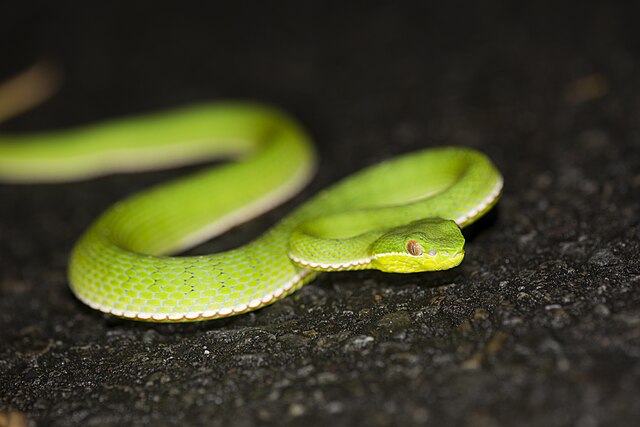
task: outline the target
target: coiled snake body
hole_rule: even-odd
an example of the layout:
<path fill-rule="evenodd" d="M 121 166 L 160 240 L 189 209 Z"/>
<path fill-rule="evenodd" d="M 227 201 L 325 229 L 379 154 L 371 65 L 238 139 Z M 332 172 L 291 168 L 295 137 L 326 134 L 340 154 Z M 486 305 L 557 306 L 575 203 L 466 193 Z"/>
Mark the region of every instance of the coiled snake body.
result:
<path fill-rule="evenodd" d="M 464 240 L 459 228 L 476 220 L 496 203 L 502 188 L 502 177 L 485 155 L 471 149 L 450 147 L 428 149 L 391 159 L 353 175 L 315 196 L 254 241 L 226 252 L 209 255 L 180 257 L 168 256 L 218 234 L 269 209 L 297 192 L 311 177 L 315 164 L 314 151 L 303 129 L 282 113 L 260 105 L 244 103 L 214 103 L 72 129 L 38 134 L 0 136 L 0 180 L 18 182 L 75 180 L 105 173 L 164 167 L 216 157 L 242 157 L 239 161 L 204 170 L 170 183 L 162 184 L 118 202 L 97 219 L 77 242 L 70 258 L 69 277 L 72 290 L 79 299 L 97 310 L 131 319 L 150 321 L 195 321 L 239 314 L 267 305 L 299 289 L 321 271 L 373 268 L 391 272 L 408 272 L 448 269 L 462 262 Z"/>

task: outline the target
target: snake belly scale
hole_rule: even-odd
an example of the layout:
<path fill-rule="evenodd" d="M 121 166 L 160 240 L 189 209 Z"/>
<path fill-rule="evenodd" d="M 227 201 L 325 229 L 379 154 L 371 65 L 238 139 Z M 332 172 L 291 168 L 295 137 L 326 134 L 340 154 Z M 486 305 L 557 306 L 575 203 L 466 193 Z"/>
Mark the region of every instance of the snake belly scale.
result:
<path fill-rule="evenodd" d="M 464 240 L 459 230 L 477 219 L 494 205 L 502 192 L 503 179 L 486 155 L 469 148 L 445 147 L 426 149 L 387 160 L 349 177 L 316 195 L 252 242 L 226 252 L 197 256 L 169 256 L 221 233 L 276 206 L 300 190 L 312 176 L 316 160 L 311 142 L 300 126 L 280 111 L 257 104 L 229 102 L 197 105 L 139 117 L 122 119 L 66 130 L 0 136 L 0 180 L 16 183 L 70 181 L 108 173 L 167 167 L 221 157 L 238 159 L 132 195 L 112 206 L 90 226 L 75 245 L 69 261 L 69 282 L 76 297 L 97 310 L 130 319 L 161 322 L 196 321 L 223 317 L 251 311 L 291 294 L 323 271 L 348 270 L 372 268 L 392 272 L 415 272 L 451 268 L 462 262 Z"/>

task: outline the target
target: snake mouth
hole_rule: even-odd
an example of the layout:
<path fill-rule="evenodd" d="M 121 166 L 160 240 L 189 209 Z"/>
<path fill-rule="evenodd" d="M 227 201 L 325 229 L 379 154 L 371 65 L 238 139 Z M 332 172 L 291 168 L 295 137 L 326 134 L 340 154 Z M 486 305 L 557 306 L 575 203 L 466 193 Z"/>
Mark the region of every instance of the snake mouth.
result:
<path fill-rule="evenodd" d="M 448 251 L 439 251 L 431 250 L 426 252 L 420 256 L 416 256 L 405 253 L 395 252 L 380 254 L 372 258 L 370 268 L 392 273 L 410 273 L 436 271 L 447 270 L 457 266 L 461 263 L 464 258 L 465 253 L 463 249 Z"/>

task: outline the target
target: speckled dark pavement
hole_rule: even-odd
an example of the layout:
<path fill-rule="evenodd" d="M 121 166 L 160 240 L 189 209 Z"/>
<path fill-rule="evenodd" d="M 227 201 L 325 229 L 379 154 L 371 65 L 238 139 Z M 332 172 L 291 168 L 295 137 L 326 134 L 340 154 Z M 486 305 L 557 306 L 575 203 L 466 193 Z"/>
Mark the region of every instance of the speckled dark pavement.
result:
<path fill-rule="evenodd" d="M 390 275 L 373 272 L 325 274 L 293 296 L 257 312 L 226 320 L 187 325 L 152 325 L 121 320 L 92 311 L 71 296 L 65 277 L 66 256 L 81 231 L 105 208 L 127 194 L 187 171 L 183 170 L 100 178 L 77 184 L 13 186 L 0 184 L 0 424 L 48 426 L 247 426 L 268 424 L 314 426 L 636 426 L 640 417 L 640 222 L 640 32 L 635 11 L 612 2 L 542 1 L 521 9 L 506 1 L 452 2 L 436 7 L 402 5 L 376 7 L 370 2 L 317 3 L 313 8 L 291 0 L 287 6 L 246 5 L 170 8 L 130 1 L 118 9 L 109 2 L 44 2 L 40 7 L 15 2 L 0 6 L 0 79 L 45 56 L 58 63 L 64 72 L 64 84 L 54 99 L 1 127 L 4 132 L 42 130 L 217 98 L 251 98 L 278 105 L 303 122 L 317 142 L 322 160 L 318 176 L 309 188 L 285 206 L 193 251 L 199 253 L 227 248 L 250 239 L 320 189 L 358 169 L 394 155 L 427 146 L 458 144 L 488 152 L 505 175 L 506 189 L 498 208 L 467 232 L 467 257 L 460 268 L 436 274 Z"/>

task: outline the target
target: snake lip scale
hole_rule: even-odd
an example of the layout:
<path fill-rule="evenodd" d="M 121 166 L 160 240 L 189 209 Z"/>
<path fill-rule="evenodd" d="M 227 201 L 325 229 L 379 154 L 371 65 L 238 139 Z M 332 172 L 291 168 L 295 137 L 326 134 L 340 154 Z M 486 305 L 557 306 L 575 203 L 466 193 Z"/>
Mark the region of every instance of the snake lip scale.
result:
<path fill-rule="evenodd" d="M 249 102 L 215 102 L 188 106 L 154 114 L 41 133 L 0 135 L 0 179 L 11 183 L 52 182 L 76 180 L 139 167 L 146 170 L 223 157 L 241 160 L 210 168 L 129 196 L 105 211 L 81 236 L 70 255 L 69 280 L 73 293 L 91 308 L 127 319 L 158 322 L 198 321 L 237 315 L 268 305 L 296 291 L 323 271 L 371 269 L 402 273 L 441 270 L 456 267 L 464 258 L 464 240 L 460 228 L 474 222 L 496 203 L 502 192 L 503 178 L 487 156 L 473 149 L 458 147 L 430 148 L 392 158 L 347 177 L 308 200 L 252 242 L 224 252 L 194 256 L 170 256 L 263 213 L 291 197 L 309 181 L 317 162 L 310 138 L 294 120 L 276 109 Z"/>

